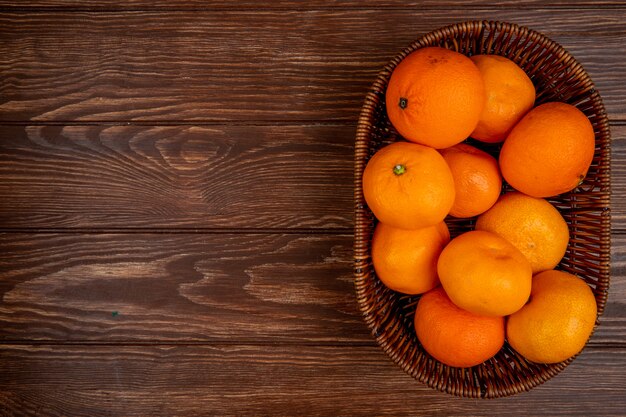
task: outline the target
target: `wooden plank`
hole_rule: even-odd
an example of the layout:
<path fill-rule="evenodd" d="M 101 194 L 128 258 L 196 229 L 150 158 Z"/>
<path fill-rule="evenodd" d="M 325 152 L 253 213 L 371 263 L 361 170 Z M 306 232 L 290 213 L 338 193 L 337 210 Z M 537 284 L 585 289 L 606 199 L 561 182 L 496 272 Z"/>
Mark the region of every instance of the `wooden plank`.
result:
<path fill-rule="evenodd" d="M 622 232 L 626 232 L 626 126 L 611 126 L 611 136 L 612 140 L 611 157 L 611 187 L 612 191 L 611 198 L 611 217 L 612 229 Z"/>
<path fill-rule="evenodd" d="M 342 125 L 259 126 L 10 126 L 0 126 L 0 227 L 16 229 L 58 228 L 73 229 L 193 228 L 334 229 L 345 230 L 353 225 L 353 159 L 354 127 Z M 612 126 L 613 148 L 612 156 L 613 190 L 626 190 L 626 126 Z M 615 191 L 613 195 L 612 215 L 614 231 L 626 231 L 626 194 Z"/>
<path fill-rule="evenodd" d="M 594 78 L 613 120 L 626 120 L 626 63 L 616 58 L 626 53 L 624 41 L 626 9 L 549 9 L 523 10 L 504 8 L 472 9 L 471 13 L 455 9 L 392 9 L 369 10 L 293 10 L 217 11 L 98 13 L 35 13 L 5 12 L 0 14 L 0 121 L 210 121 L 356 121 L 365 94 L 382 66 L 420 35 L 448 24 L 473 19 L 512 21 L 541 31 L 573 53 Z"/>
<path fill-rule="evenodd" d="M 358 309 L 352 281 L 351 235 L 255 234 L 7 234 L 0 235 L 0 296 L 0 341 L 23 340 L 61 341 L 98 341 L 107 343 L 169 341 L 206 341 L 294 343 L 374 343 Z M 613 271 L 608 303 L 600 325 L 590 342 L 591 346 L 624 346 L 626 324 L 626 235 L 614 238 Z"/>
<path fill-rule="evenodd" d="M 600 342 L 606 336 L 607 343 L 620 343 L 619 338 L 624 340 L 626 328 L 626 236 L 613 234 L 611 240 L 611 272 L 609 294 L 604 314 L 600 319 L 600 325 L 597 329 L 593 338 Z M 618 336 L 621 332 L 622 336 Z"/>
<path fill-rule="evenodd" d="M 343 229 L 353 226 L 353 156 L 354 130 L 352 126 L 169 126 L 154 127 L 132 126 L 1 126 L 0 134 L 0 227 L 5 228 L 167 228 L 308 228 Z"/>
<path fill-rule="evenodd" d="M 14 0 L 0 0 L 0 7 L 9 9 L 28 10 L 54 9 L 87 10 L 93 11 L 106 10 L 161 10 L 252 9 L 256 10 L 277 9 L 283 9 L 302 10 L 302 3 L 294 0 L 277 0 L 271 3 L 255 0 L 248 0 L 236 1 L 232 0 L 220 1 L 186 0 L 173 2 L 165 0 L 129 0 L 125 1 L 115 0 L 83 0 L 79 2 L 75 0 L 36 0 L 25 3 Z M 485 2 L 481 0 L 447 0 L 443 1 L 431 0 L 413 1 L 391 0 L 375 1 L 339 0 L 309 0 L 306 4 L 308 9 L 341 9 L 348 8 L 352 9 L 381 8 L 414 8 L 435 7 L 441 9 L 453 7 L 485 7 Z M 496 2 L 490 2 L 489 6 L 501 8 L 505 7 L 520 8 L 524 7 L 533 8 L 539 7 L 543 8 L 582 7 L 597 6 L 614 7 L 623 6 L 623 2 L 612 0 L 559 0 L 548 3 L 541 0 L 501 0 Z"/>
<path fill-rule="evenodd" d="M 370 341 L 369 333 L 358 312 L 352 280 L 351 236 L 337 236 L 282 234 L 141 234 L 120 235 L 100 234 L 83 235 L 65 234 L 2 234 L 0 238 L 0 251 L 3 255 L 0 261 L 0 291 L 3 301 L 0 305 L 0 340 L 29 339 L 43 340 L 142 341 L 162 340 L 183 341 L 195 340 L 314 341 L 318 342 L 355 340 Z"/>
<path fill-rule="evenodd" d="M 560 374 L 528 392 L 505 398 L 490 400 L 458 398 L 429 388 L 406 375 L 376 347 L 262 346 L 46 346 L 2 345 L 0 349 L 0 400 L 5 411 L 2 415 L 73 416 L 114 416 L 277 415 L 364 415 L 415 415 L 416 411 L 424 415 L 518 416 L 523 408 L 524 415 L 603 416 L 622 415 L 626 405 L 626 355 L 623 349 L 588 349 Z"/>

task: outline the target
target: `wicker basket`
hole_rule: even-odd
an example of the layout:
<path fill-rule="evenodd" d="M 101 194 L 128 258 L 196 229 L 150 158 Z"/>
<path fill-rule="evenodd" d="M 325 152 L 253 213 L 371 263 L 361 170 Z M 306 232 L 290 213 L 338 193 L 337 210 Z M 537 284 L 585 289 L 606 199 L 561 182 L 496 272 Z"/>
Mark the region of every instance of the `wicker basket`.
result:
<path fill-rule="evenodd" d="M 357 298 L 365 321 L 379 344 L 392 360 L 413 377 L 433 388 L 459 396 L 482 398 L 502 397 L 528 390 L 546 381 L 564 369 L 573 359 L 550 365 L 530 363 L 505 344 L 495 357 L 480 365 L 470 368 L 453 368 L 440 363 L 425 352 L 415 336 L 412 319 L 419 296 L 407 296 L 387 289 L 376 276 L 370 259 L 370 242 L 376 220 L 364 201 L 361 184 L 362 173 L 370 157 L 381 147 L 399 139 L 398 134 L 388 120 L 385 108 L 385 91 L 390 75 L 399 62 L 410 53 L 424 46 L 440 46 L 466 54 L 497 54 L 511 59 L 527 72 L 537 89 L 537 104 L 549 101 L 561 101 L 575 105 L 589 117 L 595 130 L 596 146 L 594 158 L 584 183 L 574 191 L 549 199 L 559 210 L 567 221 L 571 236 L 566 255 L 557 268 L 581 276 L 592 288 L 598 304 L 598 317 L 603 313 L 607 297 L 610 267 L 610 177 L 609 170 L 610 134 L 607 116 L 600 97 L 588 75 L 574 58 L 559 45 L 538 32 L 509 23 L 474 21 L 449 26 L 424 35 L 403 51 L 383 68 L 366 97 L 358 123 L 355 148 L 355 202 L 356 206 L 354 255 Z M 473 221 L 447 218 L 452 237 L 473 227 Z M 472 143 L 494 154 L 499 149 L 478 143 Z"/>

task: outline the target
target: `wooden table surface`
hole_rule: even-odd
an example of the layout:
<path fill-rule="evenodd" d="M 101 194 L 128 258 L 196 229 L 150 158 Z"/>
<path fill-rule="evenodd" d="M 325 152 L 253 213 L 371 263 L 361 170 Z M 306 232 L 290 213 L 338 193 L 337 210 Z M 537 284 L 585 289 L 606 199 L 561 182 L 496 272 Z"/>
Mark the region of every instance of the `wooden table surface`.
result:
<path fill-rule="evenodd" d="M 314 0 L 297 1 L 105 0 L 0 0 L 0 399 L 0 416 L 364 415 L 626 415 L 626 156 L 626 2 L 563 0 L 547 3 L 537 0 L 488 2 L 455 0 L 399 1 Z M 353 235 L 353 148 L 356 122 L 365 93 L 381 67 L 419 35 L 451 23 L 476 19 L 505 20 L 541 31 L 571 52 L 592 76 L 610 115 L 612 134 L 612 273 L 609 301 L 598 329 L 584 351 L 563 373 L 529 392 L 497 400 L 473 400 L 454 397 L 425 387 L 405 374 L 375 345 L 355 302 L 351 258 Z"/>

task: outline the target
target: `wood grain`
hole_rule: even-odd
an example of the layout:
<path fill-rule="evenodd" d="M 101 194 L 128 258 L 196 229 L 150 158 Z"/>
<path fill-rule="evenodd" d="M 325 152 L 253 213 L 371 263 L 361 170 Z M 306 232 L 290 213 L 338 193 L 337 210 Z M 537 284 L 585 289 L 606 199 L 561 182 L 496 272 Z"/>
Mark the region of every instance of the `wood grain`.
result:
<path fill-rule="evenodd" d="M 193 228 L 294 229 L 299 228 L 345 230 L 353 225 L 353 157 L 354 127 L 341 125 L 249 126 L 12 126 L 0 126 L 0 229 L 27 229 L 50 228 L 82 229 Z M 612 230 L 626 232 L 626 126 L 613 125 L 612 177 L 613 181 Z"/>
<path fill-rule="evenodd" d="M 598 416 L 598 405 L 602 405 L 601 416 L 621 416 L 626 406 L 625 350 L 587 349 L 568 368 L 552 379 L 529 392 L 494 400 L 461 399 L 433 390 L 410 378 L 376 347 L 260 346 L 52 346 L 4 345 L 0 350 L 0 401 L 4 406 L 4 415 L 88 416 L 93 417 L 105 416 L 288 415 L 395 415 L 429 415 L 518 416 L 522 409 L 526 415 Z"/>
<path fill-rule="evenodd" d="M 573 53 L 594 79 L 613 120 L 626 120 L 626 63 L 613 57 L 626 53 L 624 41 L 626 9 L 554 9 L 520 10 L 515 9 L 427 10 L 416 12 L 391 8 L 364 10 L 284 10 L 224 11 L 96 13 L 82 12 L 50 13 L 0 12 L 0 121 L 131 121 L 158 122 L 182 120 L 202 122 L 247 121 L 355 121 L 365 93 L 384 64 L 420 35 L 445 25 L 471 19 L 489 19 L 515 22 L 541 31 Z"/>
<path fill-rule="evenodd" d="M 329 236 L 286 234 L 75 234 L 2 234 L 0 238 L 0 276 L 4 277 L 0 283 L 0 340 L 26 340 L 105 341 L 225 341 L 286 342 L 371 341 L 369 333 L 358 312 L 352 280 L 351 236 Z"/>
<path fill-rule="evenodd" d="M 611 126 L 611 133 L 612 142 L 611 153 L 611 219 L 612 229 L 621 233 L 626 233 L 626 126 Z"/>
<path fill-rule="evenodd" d="M 24 340 L 61 341 L 97 341 L 109 343 L 191 341 L 298 343 L 374 343 L 358 311 L 352 278 L 351 236 L 275 234 L 21 234 L 0 234 L 0 275 L 4 278 L 0 282 L 0 341 Z M 626 323 L 626 235 L 614 238 L 613 271 L 608 303 L 600 326 L 590 342 L 591 346 L 624 346 Z"/>
<path fill-rule="evenodd" d="M 351 227 L 353 219 L 353 158 L 354 126 L 162 126 L 158 127 L 124 126 L 0 126 L 0 228 L 183 228 L 346 229 Z"/>
<path fill-rule="evenodd" d="M 15 0 L 0 0 L 0 7 L 10 9 L 27 10 L 60 9 L 99 11 L 104 10 L 108 11 L 143 10 L 169 10 L 248 9 L 259 10 L 286 9 L 297 10 L 302 8 L 302 3 L 292 0 L 278 0 L 271 2 L 255 0 L 243 0 L 239 1 L 231 0 L 220 1 L 212 0 L 180 0 L 175 2 L 164 0 L 122 0 L 36 0 L 25 3 Z M 306 4 L 309 9 L 366 9 L 379 8 L 421 8 L 428 7 L 440 9 L 455 7 L 483 7 L 487 4 L 492 7 L 538 8 L 586 7 L 590 6 L 617 7 L 625 5 L 621 1 L 609 0 L 561 0 L 546 2 L 542 0 L 502 0 L 487 3 L 483 0 L 447 0 L 443 1 L 431 0 L 414 1 L 392 0 L 375 1 L 341 0 L 308 0 Z"/>
<path fill-rule="evenodd" d="M 613 0 L 502 0 L 491 4 L 480 0 L 368 1 L 342 0 L 278 1 L 125 0 L 0 0 L 0 410 L 0 417 L 39 416 L 366 415 L 623 415 L 626 408 L 626 173 L 626 84 L 625 3 Z M 586 350 L 560 375 L 530 392 L 503 399 L 484 401 L 455 398 L 423 386 L 406 375 L 376 345 L 358 311 L 352 279 L 353 149 L 355 123 L 366 91 L 382 66 L 418 36 L 445 25 L 471 19 L 504 20 L 542 31 L 574 54 L 594 79 L 609 112 L 613 133 L 612 166 L 612 274 L 608 305 Z"/>

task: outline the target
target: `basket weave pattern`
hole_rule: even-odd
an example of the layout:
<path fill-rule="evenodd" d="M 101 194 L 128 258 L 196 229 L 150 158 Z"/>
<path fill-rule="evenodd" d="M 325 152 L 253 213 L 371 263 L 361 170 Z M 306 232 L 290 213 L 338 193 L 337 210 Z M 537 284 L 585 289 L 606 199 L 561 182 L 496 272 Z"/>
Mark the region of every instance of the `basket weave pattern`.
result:
<path fill-rule="evenodd" d="M 354 270 L 357 299 L 365 321 L 379 344 L 392 360 L 413 377 L 433 388 L 458 396 L 489 398 L 506 396 L 528 390 L 546 381 L 564 369 L 573 359 L 550 365 L 530 363 L 506 344 L 495 357 L 480 365 L 470 368 L 455 368 L 444 365 L 427 354 L 418 341 L 413 328 L 413 315 L 419 297 L 400 294 L 386 288 L 376 276 L 370 259 L 370 243 L 376 220 L 364 201 L 361 182 L 363 171 L 370 157 L 382 147 L 401 138 L 387 119 L 385 107 L 385 90 L 391 74 L 400 61 L 410 53 L 425 46 L 439 46 L 454 50 L 469 56 L 477 54 L 495 54 L 507 57 L 524 69 L 534 83 L 537 93 L 536 105 L 551 101 L 560 101 L 575 105 L 589 117 L 596 135 L 596 146 L 594 158 L 584 183 L 574 191 L 549 199 L 559 210 L 568 224 L 571 238 L 565 256 L 557 268 L 578 275 L 590 285 L 596 298 L 599 318 L 604 309 L 608 293 L 610 265 L 610 169 L 609 165 L 610 139 L 608 120 L 602 101 L 591 80 L 579 63 L 559 45 L 538 32 L 509 23 L 474 21 L 449 26 L 424 35 L 403 51 L 383 68 L 367 94 L 358 123 L 355 147 L 355 215 Z M 452 237 L 473 228 L 473 221 L 447 217 L 447 221 Z M 494 155 L 500 146 L 471 142 Z"/>

